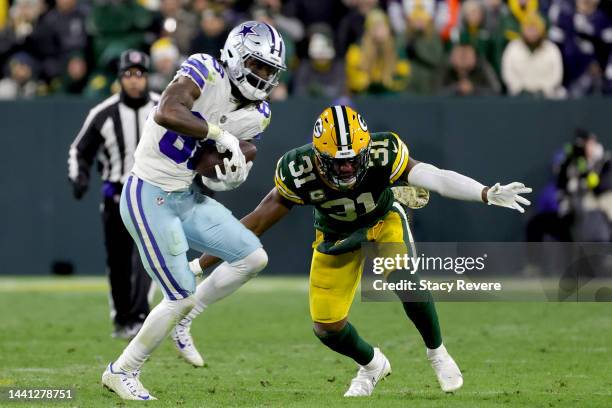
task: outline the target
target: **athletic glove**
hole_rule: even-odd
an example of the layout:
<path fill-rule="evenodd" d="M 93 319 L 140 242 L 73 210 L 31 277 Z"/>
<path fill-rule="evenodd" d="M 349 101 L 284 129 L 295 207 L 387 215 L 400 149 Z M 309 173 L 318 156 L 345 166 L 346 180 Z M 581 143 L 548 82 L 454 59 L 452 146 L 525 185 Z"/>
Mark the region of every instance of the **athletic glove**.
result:
<path fill-rule="evenodd" d="M 252 168 L 253 162 L 249 162 L 242 168 L 236 168 L 231 165 L 231 161 L 226 158 L 224 161 L 224 167 L 225 173 L 222 172 L 220 166 L 216 164 L 215 168 L 217 176 L 217 179 L 211 179 L 203 176 L 202 181 L 205 186 L 214 191 L 227 191 L 235 189 L 243 183 L 247 178 L 251 168 Z"/>
<path fill-rule="evenodd" d="M 201 267 L 199 262 L 199 258 L 196 258 L 191 261 L 188 264 L 190 270 L 196 277 L 200 277 L 203 275 L 203 271 Z"/>
<path fill-rule="evenodd" d="M 494 205 L 514 209 L 523 214 L 525 211 L 521 204 L 527 206 L 531 205 L 530 201 L 520 195 L 521 194 L 531 193 L 532 189 L 527 187 L 523 184 L 518 182 L 514 182 L 503 186 L 497 183 L 487 191 L 487 201 L 489 205 Z"/>
<path fill-rule="evenodd" d="M 70 180 L 72 186 L 72 190 L 74 198 L 78 200 L 80 200 L 85 194 L 88 189 L 88 181 L 87 177 L 81 176 L 82 175 L 78 176 L 76 180 Z"/>
<path fill-rule="evenodd" d="M 209 124 L 209 129 L 207 139 L 214 140 L 218 147 L 218 151 L 220 151 L 224 148 L 230 151 L 231 155 L 230 164 L 238 170 L 246 166 L 245 158 L 240 148 L 239 141 L 235 136 L 228 132 L 213 124 Z"/>

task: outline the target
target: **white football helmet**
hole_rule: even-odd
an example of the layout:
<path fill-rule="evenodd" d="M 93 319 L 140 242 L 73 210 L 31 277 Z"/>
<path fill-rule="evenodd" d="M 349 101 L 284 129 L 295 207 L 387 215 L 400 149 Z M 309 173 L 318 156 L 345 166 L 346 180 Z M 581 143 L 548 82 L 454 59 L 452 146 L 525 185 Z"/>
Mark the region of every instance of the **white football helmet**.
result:
<path fill-rule="evenodd" d="M 229 34 L 221 53 L 221 61 L 225 64 L 227 73 L 230 79 L 238 88 L 243 96 L 251 100 L 265 100 L 272 90 L 278 83 L 280 72 L 286 70 L 285 59 L 285 47 L 282 37 L 275 28 L 265 23 L 253 21 L 247 21 L 234 28 Z M 262 78 L 246 67 L 245 62 L 250 58 L 254 58 L 274 68 L 273 73 L 267 78 Z"/>

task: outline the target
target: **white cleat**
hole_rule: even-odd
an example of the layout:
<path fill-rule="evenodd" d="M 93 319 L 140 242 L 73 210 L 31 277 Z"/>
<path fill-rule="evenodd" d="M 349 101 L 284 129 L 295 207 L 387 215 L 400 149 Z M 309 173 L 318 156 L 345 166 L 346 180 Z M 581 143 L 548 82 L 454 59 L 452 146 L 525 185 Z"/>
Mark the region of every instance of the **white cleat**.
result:
<path fill-rule="evenodd" d="M 196 367 L 202 367 L 204 363 L 203 359 L 194 344 L 193 339 L 190 333 L 190 326 L 185 326 L 181 324 L 177 324 L 171 333 L 171 336 L 177 349 L 184 360 Z"/>
<path fill-rule="evenodd" d="M 444 345 L 442 345 L 436 349 L 427 349 L 427 356 L 436 375 L 441 388 L 445 392 L 452 392 L 457 390 L 462 387 L 463 383 L 462 373 L 454 360 L 447 351 Z"/>
<path fill-rule="evenodd" d="M 344 395 L 344 397 L 361 397 L 370 396 L 373 392 L 376 385 L 379 381 L 391 374 L 391 366 L 389 361 L 383 353 L 378 348 L 374 348 L 374 356 L 371 362 L 364 366 L 360 366 L 356 377 L 352 379 L 351 384 L 349 388 Z"/>
<path fill-rule="evenodd" d="M 113 370 L 113 363 L 110 362 L 102 376 L 102 383 L 104 387 L 113 392 L 123 399 L 128 400 L 139 400 L 143 401 L 152 400 L 156 400 L 142 384 L 139 379 L 139 371 L 131 373 Z"/>

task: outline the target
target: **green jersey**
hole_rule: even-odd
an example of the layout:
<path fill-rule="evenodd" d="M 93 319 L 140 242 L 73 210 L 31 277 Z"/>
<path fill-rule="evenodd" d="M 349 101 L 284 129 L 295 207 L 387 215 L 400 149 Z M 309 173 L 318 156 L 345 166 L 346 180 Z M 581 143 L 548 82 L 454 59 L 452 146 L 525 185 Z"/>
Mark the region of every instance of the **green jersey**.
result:
<path fill-rule="evenodd" d="M 347 235 L 362 228 L 372 226 L 391 209 L 394 199 L 390 186 L 402 175 L 408 163 L 409 155 L 407 147 L 396 134 L 388 132 L 371 133 L 370 161 L 366 174 L 358 185 L 348 191 L 339 191 L 329 186 L 316 169 L 314 148 L 309 144 L 294 149 L 284 154 L 278 162 L 275 177 L 276 188 L 283 197 L 298 205 L 314 205 L 315 227 L 327 235 Z"/>

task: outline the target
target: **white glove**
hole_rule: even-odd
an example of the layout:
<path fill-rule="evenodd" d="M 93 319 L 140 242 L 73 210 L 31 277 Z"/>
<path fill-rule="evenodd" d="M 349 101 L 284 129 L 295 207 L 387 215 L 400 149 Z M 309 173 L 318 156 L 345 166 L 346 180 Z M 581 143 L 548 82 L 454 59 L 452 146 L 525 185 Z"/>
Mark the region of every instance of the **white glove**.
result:
<path fill-rule="evenodd" d="M 199 262 L 199 258 L 196 258 L 188 263 L 189 268 L 193 274 L 197 277 L 199 277 L 203 275 L 203 271 L 201 267 Z"/>
<path fill-rule="evenodd" d="M 235 189 L 245 181 L 254 162 L 247 162 L 244 168 L 236 168 L 232 171 L 231 161 L 226 158 L 224 161 L 225 174 L 222 173 L 218 164 L 215 168 L 217 175 L 217 179 L 211 179 L 203 176 L 202 181 L 205 186 L 214 191 L 227 191 Z"/>
<path fill-rule="evenodd" d="M 220 154 L 224 154 L 227 150 L 227 148 L 219 144 L 215 143 L 215 146 L 217 150 Z"/>
<path fill-rule="evenodd" d="M 518 182 L 514 182 L 503 186 L 497 183 L 487 191 L 487 200 L 489 205 L 494 205 L 514 209 L 524 214 L 524 209 L 520 204 L 527 206 L 531 205 L 530 201 L 520 195 L 521 194 L 531 193 L 532 189 L 527 187 L 523 184 Z"/>
<path fill-rule="evenodd" d="M 209 124 L 209 129 L 207 139 L 214 140 L 220 153 L 224 149 L 229 150 L 232 155 L 229 161 L 232 167 L 233 165 L 237 169 L 244 168 L 246 164 L 245 158 L 240 148 L 238 138 L 226 131 L 213 124 Z"/>

